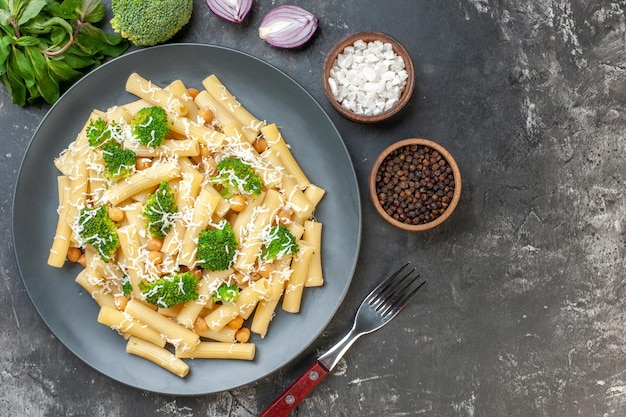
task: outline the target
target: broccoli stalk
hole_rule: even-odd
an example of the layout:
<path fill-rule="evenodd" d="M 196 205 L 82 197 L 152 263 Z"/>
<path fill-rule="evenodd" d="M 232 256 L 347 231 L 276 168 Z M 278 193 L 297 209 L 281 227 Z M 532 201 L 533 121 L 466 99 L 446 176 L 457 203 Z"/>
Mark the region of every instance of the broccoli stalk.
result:
<path fill-rule="evenodd" d="M 234 303 L 236 300 L 239 293 L 239 287 L 235 284 L 228 284 L 224 283 L 218 287 L 212 298 L 214 302 L 218 302 L 223 304 L 226 303 Z"/>
<path fill-rule="evenodd" d="M 110 23 L 115 32 L 140 47 L 151 46 L 167 41 L 171 38 L 184 26 L 189 22 L 193 8 L 193 0 L 111 0 L 111 9 L 114 16 Z"/>
<path fill-rule="evenodd" d="M 197 258 L 199 268 L 215 271 L 220 271 L 229 269 L 232 265 L 238 244 L 234 233 L 231 226 L 228 222 L 225 221 L 213 229 L 202 231 L 198 237 Z"/>
<path fill-rule="evenodd" d="M 139 286 L 144 298 L 148 303 L 161 307 L 167 308 L 175 306 L 181 303 L 199 299 L 198 286 L 198 278 L 188 271 L 181 274 L 173 274 L 148 283 L 142 281 Z"/>
<path fill-rule="evenodd" d="M 169 126 L 170 122 L 168 119 L 167 112 L 162 108 L 158 106 L 151 106 L 140 109 L 134 116 L 130 123 L 131 127 L 131 132 L 134 137 L 140 144 L 154 148 L 160 146 L 163 142 L 166 136 L 170 134 Z"/>
<path fill-rule="evenodd" d="M 260 176 L 256 173 L 252 167 L 238 158 L 228 157 L 218 163 L 216 168 L 219 173 L 210 180 L 214 183 L 219 184 L 223 187 L 220 192 L 224 198 L 230 198 L 237 194 L 249 195 L 255 197 L 261 194 L 262 188 L 262 184 Z"/>
<path fill-rule="evenodd" d="M 146 227 L 151 236 L 160 239 L 164 238 L 171 229 L 177 214 L 177 207 L 175 201 L 175 195 L 170 186 L 169 181 L 163 181 L 155 192 L 148 197 L 144 207 L 144 216 L 146 220 Z"/>
<path fill-rule="evenodd" d="M 287 227 L 281 224 L 277 226 L 272 226 L 267 232 L 263 234 L 263 246 L 261 252 L 261 260 L 265 262 L 283 258 L 285 256 L 290 255 L 294 255 L 298 252 L 299 248 L 297 244 L 295 236 L 291 233 Z"/>
<path fill-rule="evenodd" d="M 116 224 L 108 217 L 108 208 L 105 204 L 94 208 L 85 207 L 81 211 L 78 218 L 78 234 L 85 244 L 90 244 L 96 249 L 104 261 L 108 262 L 120 245 L 116 230 Z"/>
<path fill-rule="evenodd" d="M 136 156 L 135 152 L 130 149 L 123 148 L 117 144 L 105 144 L 102 149 L 105 168 L 103 173 L 106 178 L 112 181 L 116 181 L 127 177 L 134 173 L 135 170 Z"/>

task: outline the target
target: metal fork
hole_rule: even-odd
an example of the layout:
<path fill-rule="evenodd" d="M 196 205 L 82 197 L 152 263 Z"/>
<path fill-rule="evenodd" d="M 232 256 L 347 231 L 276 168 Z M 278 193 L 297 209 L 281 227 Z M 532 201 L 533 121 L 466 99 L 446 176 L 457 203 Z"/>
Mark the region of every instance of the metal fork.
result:
<path fill-rule="evenodd" d="M 389 322 L 404 308 L 411 297 L 424 285 L 426 281 L 417 282 L 420 276 L 410 264 L 406 263 L 367 295 L 358 308 L 352 328 L 338 343 L 320 357 L 291 385 L 271 404 L 258 417 L 283 417 L 288 415 L 300 402 L 306 395 L 312 391 L 337 364 L 343 355 L 359 337 L 379 329 Z"/>

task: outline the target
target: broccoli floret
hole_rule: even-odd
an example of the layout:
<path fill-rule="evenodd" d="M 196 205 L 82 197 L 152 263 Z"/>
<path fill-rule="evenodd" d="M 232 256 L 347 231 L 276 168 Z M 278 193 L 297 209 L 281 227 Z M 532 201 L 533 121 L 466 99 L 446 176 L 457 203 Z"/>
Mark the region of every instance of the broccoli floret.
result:
<path fill-rule="evenodd" d="M 148 197 L 145 204 L 143 213 L 146 220 L 146 227 L 151 236 L 160 239 L 164 238 L 170 230 L 176 217 L 177 209 L 174 192 L 170 186 L 169 181 L 162 181 L 156 191 Z"/>
<path fill-rule="evenodd" d="M 87 136 L 89 143 L 92 147 L 99 147 L 112 141 L 112 133 L 117 125 L 112 123 L 110 126 L 103 118 L 99 118 L 95 119 L 91 119 L 87 127 L 85 132 Z"/>
<path fill-rule="evenodd" d="M 181 274 L 173 274 L 159 279 L 149 283 L 141 282 L 139 286 L 146 301 L 151 304 L 161 307 L 167 308 L 185 302 L 199 299 L 198 286 L 198 278 L 188 271 Z"/>
<path fill-rule="evenodd" d="M 228 284 L 224 283 L 218 287 L 212 298 L 214 302 L 229 303 L 234 303 L 236 300 L 239 293 L 239 287 L 235 284 Z"/>
<path fill-rule="evenodd" d="M 256 173 L 252 167 L 238 158 L 229 157 L 222 160 L 218 163 L 216 168 L 219 173 L 210 180 L 214 183 L 219 184 L 223 187 L 220 192 L 224 198 L 230 198 L 234 195 L 239 194 L 249 195 L 255 197 L 261 194 L 262 188 L 262 184 L 260 176 Z"/>
<path fill-rule="evenodd" d="M 271 261 L 276 259 L 280 259 L 288 255 L 294 255 L 298 252 L 299 248 L 296 242 L 296 238 L 285 225 L 281 225 L 270 227 L 268 232 L 263 234 L 263 245 L 261 253 L 261 259 L 264 261 Z"/>
<path fill-rule="evenodd" d="M 193 0 L 112 0 L 111 7 L 114 16 L 110 22 L 113 29 L 123 37 L 140 47 L 151 46 L 167 41 L 171 38 L 184 26 L 188 23 L 191 17 L 193 8 Z"/>
<path fill-rule="evenodd" d="M 123 277 L 121 282 L 123 294 L 125 296 L 129 296 L 132 292 L 132 284 L 129 276 L 125 274 Z"/>
<path fill-rule="evenodd" d="M 166 111 L 162 108 L 158 106 L 149 106 L 139 110 L 131 121 L 131 133 L 140 144 L 155 148 L 161 145 L 164 139 L 170 132 L 169 127 L 170 121 L 168 120 Z"/>
<path fill-rule="evenodd" d="M 117 144 L 105 144 L 103 147 L 103 156 L 105 168 L 104 171 L 104 175 L 108 180 L 116 181 L 127 177 L 134 173 L 136 160 L 136 153 L 130 149 L 123 148 Z"/>
<path fill-rule="evenodd" d="M 116 224 L 108 217 L 108 208 L 105 204 L 92 208 L 86 207 L 81 210 L 78 220 L 78 234 L 85 244 L 90 244 L 97 250 L 104 261 L 108 262 L 119 246 L 119 240 L 116 229 Z"/>
<path fill-rule="evenodd" d="M 202 231 L 198 237 L 197 260 L 200 268 L 216 271 L 226 270 L 232 266 L 238 243 L 229 222 L 224 222 L 213 229 Z"/>

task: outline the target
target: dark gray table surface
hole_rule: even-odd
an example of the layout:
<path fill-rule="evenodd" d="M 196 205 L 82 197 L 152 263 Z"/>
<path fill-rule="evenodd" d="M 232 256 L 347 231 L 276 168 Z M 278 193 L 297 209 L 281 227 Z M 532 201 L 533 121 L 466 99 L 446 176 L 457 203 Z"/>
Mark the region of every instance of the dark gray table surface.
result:
<path fill-rule="evenodd" d="M 6 180 L 0 186 L 0 231 L 5 237 L 0 245 L 0 315 L 3 321 L 0 336 L 0 416 L 257 416 L 310 362 L 346 332 L 359 301 L 388 269 L 410 259 L 430 281 L 412 304 L 389 326 L 357 342 L 330 376 L 294 411 L 293 416 L 626 416 L 626 308 L 624 278 L 626 211 L 623 156 L 626 146 L 626 50 L 624 1 L 574 0 L 345 1 L 298 2 L 320 17 L 319 31 L 308 47 L 281 51 L 261 42 L 256 32 L 264 13 L 282 1 L 256 1 L 248 20 L 240 27 L 217 19 L 202 1 L 196 1 L 192 21 L 172 42 L 198 42 L 232 47 L 265 60 L 293 77 L 325 108 L 343 137 L 358 175 L 363 211 L 363 236 L 355 277 L 338 315 L 306 352 L 278 372 L 248 386 L 218 394 L 195 397 L 172 397 L 139 391 L 108 379 L 72 355 L 52 334 L 34 310 L 20 278 L 12 246 L 12 200 L 21 161 L 32 135 L 49 108 L 20 108 L 12 104 L 4 88 L 0 88 L 0 169 Z M 462 199 L 454 216 L 432 231 L 413 235 L 394 228 L 377 216 L 367 196 L 367 177 L 375 156 L 390 143 L 409 137 L 425 137 L 443 144 L 456 157 L 464 178 Z M 413 57 L 417 75 L 416 90 L 408 107 L 392 121 L 375 125 L 360 125 L 339 117 L 325 98 L 321 84 L 321 67 L 326 53 L 343 35 L 362 30 L 385 31 L 403 42 Z"/>

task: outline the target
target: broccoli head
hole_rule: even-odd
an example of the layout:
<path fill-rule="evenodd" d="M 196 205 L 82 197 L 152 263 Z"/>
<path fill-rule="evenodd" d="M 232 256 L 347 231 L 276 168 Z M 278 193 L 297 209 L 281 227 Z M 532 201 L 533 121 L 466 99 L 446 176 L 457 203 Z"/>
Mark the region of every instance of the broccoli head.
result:
<path fill-rule="evenodd" d="M 220 271 L 228 269 L 232 266 L 238 243 L 232 228 L 228 222 L 224 221 L 223 223 L 212 229 L 206 230 L 201 232 L 198 238 L 197 261 L 200 268 L 215 271 Z"/>
<path fill-rule="evenodd" d="M 227 303 L 234 303 L 236 300 L 239 293 L 239 287 L 235 284 L 228 284 L 224 283 L 218 287 L 212 298 L 214 302 Z"/>
<path fill-rule="evenodd" d="M 147 302 L 158 307 L 169 308 L 184 302 L 195 300 L 199 299 L 198 286 L 198 278 L 188 271 L 181 274 L 173 274 L 148 283 L 142 281 L 139 286 L 143 296 Z"/>
<path fill-rule="evenodd" d="M 88 139 L 89 143 L 93 148 L 102 146 L 111 142 L 113 138 L 112 134 L 114 130 L 118 125 L 114 123 L 108 124 L 105 120 L 101 118 L 91 119 L 87 127 L 85 132 Z"/>
<path fill-rule="evenodd" d="M 86 207 L 81 210 L 78 219 L 78 234 L 85 244 L 90 244 L 97 250 L 104 261 L 108 262 L 119 246 L 119 240 L 116 229 L 116 224 L 108 217 L 108 208 L 105 204 L 92 208 Z"/>
<path fill-rule="evenodd" d="M 285 256 L 290 255 L 294 255 L 298 252 L 299 248 L 297 244 L 295 236 L 291 233 L 287 227 L 281 224 L 277 226 L 272 226 L 267 232 L 263 234 L 263 245 L 261 253 L 261 259 L 264 261 L 270 261 L 283 258 Z"/>
<path fill-rule="evenodd" d="M 119 144 L 115 143 L 116 144 L 105 144 L 102 149 L 104 162 L 104 175 L 108 180 L 116 181 L 127 177 L 134 173 L 136 160 L 136 153 L 130 149 L 122 148 Z"/>
<path fill-rule="evenodd" d="M 114 16 L 110 22 L 113 29 L 123 37 L 129 40 L 137 46 L 142 47 L 151 46 L 165 42 L 171 38 L 184 26 L 188 23 L 191 17 L 193 8 L 193 0 L 112 0 L 111 7 Z"/>
<path fill-rule="evenodd" d="M 161 145 L 165 137 L 170 134 L 169 127 L 169 122 L 167 114 L 165 110 L 158 106 L 149 106 L 139 110 L 131 121 L 131 133 L 140 144 L 152 147 L 157 147 Z"/>
<path fill-rule="evenodd" d="M 162 239 L 170 230 L 176 218 L 177 208 L 175 201 L 175 195 L 168 181 L 163 181 L 154 193 L 150 195 L 146 201 L 143 214 L 146 220 L 146 226 L 151 236 L 157 238 Z"/>
<path fill-rule="evenodd" d="M 255 197 L 261 194 L 262 188 L 262 184 L 260 176 L 256 173 L 252 167 L 238 158 L 228 157 L 221 160 L 216 167 L 218 174 L 210 180 L 214 183 L 219 184 L 223 187 L 220 192 L 224 198 L 230 198 L 234 195 L 239 194 L 249 195 Z"/>

